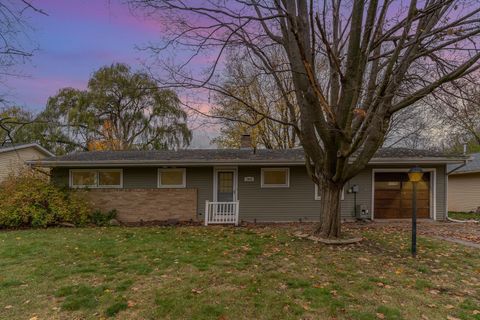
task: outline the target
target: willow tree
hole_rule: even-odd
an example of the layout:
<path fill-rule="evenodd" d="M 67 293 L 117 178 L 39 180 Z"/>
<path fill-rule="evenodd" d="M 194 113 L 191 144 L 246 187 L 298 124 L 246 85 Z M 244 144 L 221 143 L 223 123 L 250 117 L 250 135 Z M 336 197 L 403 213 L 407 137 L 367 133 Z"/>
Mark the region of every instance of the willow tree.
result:
<path fill-rule="evenodd" d="M 66 151 L 99 149 L 106 150 L 151 149 L 174 149 L 186 146 L 190 143 L 191 133 L 187 125 L 187 114 L 182 108 L 177 94 L 171 90 L 158 88 L 154 80 L 146 73 L 132 70 L 127 64 L 114 64 L 110 66 L 103 67 L 94 72 L 88 83 L 86 91 L 73 88 L 63 88 L 54 96 L 49 98 L 46 108 L 36 119 L 35 130 L 42 133 L 45 137 L 45 144 L 53 150 L 62 149 Z"/>
<path fill-rule="evenodd" d="M 479 68 L 480 54 L 476 47 L 480 30 L 479 18 L 480 2 L 465 0 L 410 0 L 404 1 L 382 0 L 235 0 L 230 1 L 146 0 L 130 0 L 132 9 L 142 10 L 164 24 L 162 43 L 150 47 L 154 53 L 161 54 L 170 47 L 183 54 L 176 56 L 177 66 L 169 66 L 169 79 L 160 84 L 196 89 L 202 88 L 237 99 L 246 108 L 257 112 L 263 117 L 270 117 L 222 85 L 224 55 L 229 49 L 240 48 L 249 52 L 246 57 L 257 69 L 259 74 L 273 78 L 285 104 L 293 111 L 298 104 L 299 115 L 288 122 L 277 119 L 280 123 L 293 127 L 305 152 L 306 166 L 312 179 L 321 186 L 320 224 L 315 232 L 324 237 L 338 237 L 340 233 L 340 193 L 345 183 L 365 167 L 383 142 L 393 114 L 412 105 L 451 81 L 463 77 Z M 272 61 L 272 54 L 281 51 L 286 63 L 277 64 Z M 293 85 L 293 96 L 282 80 L 287 75 Z M 196 61 L 212 63 L 199 71 Z M 203 55 L 207 56 L 202 61 L 197 58 Z"/>

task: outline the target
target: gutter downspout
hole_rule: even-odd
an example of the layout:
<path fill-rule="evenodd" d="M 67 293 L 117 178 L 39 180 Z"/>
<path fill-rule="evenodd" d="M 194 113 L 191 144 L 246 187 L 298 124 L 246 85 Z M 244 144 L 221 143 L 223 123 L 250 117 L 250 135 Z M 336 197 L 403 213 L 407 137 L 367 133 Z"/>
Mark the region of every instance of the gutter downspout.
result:
<path fill-rule="evenodd" d="M 461 168 L 467 165 L 468 161 L 468 159 L 467 159 L 463 161 L 465 162 L 464 163 L 457 167 L 453 169 L 446 173 L 447 176 Z"/>

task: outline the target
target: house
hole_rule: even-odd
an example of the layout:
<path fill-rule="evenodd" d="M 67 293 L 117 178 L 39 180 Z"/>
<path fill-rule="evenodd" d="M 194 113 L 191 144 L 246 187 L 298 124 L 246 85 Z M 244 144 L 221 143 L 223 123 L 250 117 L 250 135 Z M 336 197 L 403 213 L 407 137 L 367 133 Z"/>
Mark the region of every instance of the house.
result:
<path fill-rule="evenodd" d="M 55 155 L 36 143 L 30 143 L 32 144 L 27 144 L 9 145 L 0 147 L 0 182 L 5 179 L 8 175 L 17 173 L 25 167 L 25 162 L 31 160 L 35 160 L 42 159 L 48 157 L 54 157 Z"/>
<path fill-rule="evenodd" d="M 449 175 L 448 176 L 448 207 L 449 211 L 464 212 L 480 212 L 480 153 L 471 154 L 471 160 L 465 165 L 449 165 L 448 168 Z"/>
<path fill-rule="evenodd" d="M 290 221 L 318 221 L 320 200 L 319 190 L 306 173 L 303 150 L 299 149 L 281 150 L 225 149 L 193 149 L 173 151 L 104 151 L 82 152 L 30 162 L 34 165 L 52 168 L 52 182 L 61 185 L 67 185 L 72 188 L 89 188 L 88 194 L 94 205 L 103 210 L 117 209 L 119 219 L 126 223 L 142 221 L 172 219 L 206 221 L 207 223 L 249 221 L 285 222 Z M 426 172 L 418 187 L 418 217 L 439 220 L 445 219 L 447 206 L 446 197 L 447 186 L 446 171 L 447 164 L 460 164 L 466 160 L 466 156 L 448 155 L 433 151 L 404 149 L 380 149 L 371 160 L 366 168 L 345 185 L 341 199 L 341 217 L 346 219 L 361 215 L 375 219 L 410 218 L 412 209 L 412 185 L 408 180 L 407 171 L 414 165 L 420 165 Z"/>

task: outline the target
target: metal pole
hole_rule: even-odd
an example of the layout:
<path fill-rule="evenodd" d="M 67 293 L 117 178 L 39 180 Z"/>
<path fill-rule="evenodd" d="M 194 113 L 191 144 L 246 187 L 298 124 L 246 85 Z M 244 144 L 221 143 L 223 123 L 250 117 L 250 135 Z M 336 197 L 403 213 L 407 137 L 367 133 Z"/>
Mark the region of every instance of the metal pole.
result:
<path fill-rule="evenodd" d="M 412 257 L 416 257 L 417 250 L 416 239 L 417 218 L 417 182 L 412 182 L 413 184 L 413 191 L 412 204 L 413 208 L 412 221 L 412 248 L 411 246 Z"/>

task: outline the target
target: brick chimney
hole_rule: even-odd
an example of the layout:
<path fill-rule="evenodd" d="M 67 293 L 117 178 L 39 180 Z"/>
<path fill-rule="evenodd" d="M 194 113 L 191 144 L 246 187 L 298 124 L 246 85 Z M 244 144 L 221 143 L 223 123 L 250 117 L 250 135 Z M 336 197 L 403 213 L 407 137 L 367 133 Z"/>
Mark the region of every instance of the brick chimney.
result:
<path fill-rule="evenodd" d="M 250 134 L 242 134 L 240 140 L 240 148 L 243 149 L 248 149 L 252 148 L 251 138 Z"/>

